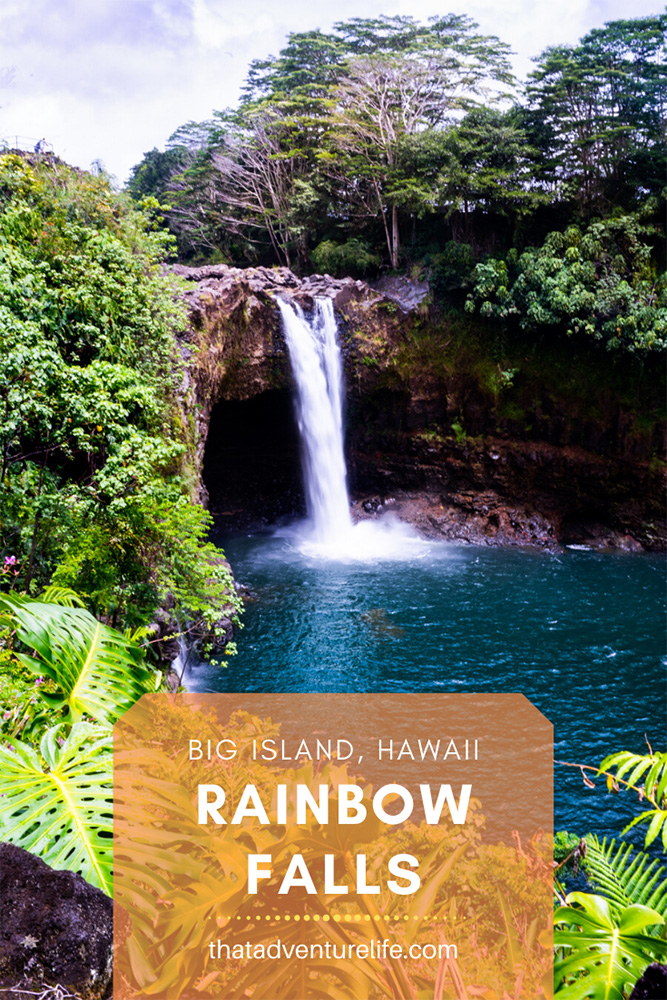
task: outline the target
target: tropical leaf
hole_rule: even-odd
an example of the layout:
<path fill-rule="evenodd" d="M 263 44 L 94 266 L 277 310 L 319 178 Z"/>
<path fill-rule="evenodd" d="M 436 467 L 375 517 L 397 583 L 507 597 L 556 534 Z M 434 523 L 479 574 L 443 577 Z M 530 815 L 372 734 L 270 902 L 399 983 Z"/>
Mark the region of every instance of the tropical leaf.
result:
<path fill-rule="evenodd" d="M 616 778 L 623 781 L 628 787 L 637 790 L 641 802 L 645 797 L 652 807 L 643 812 L 629 823 L 623 833 L 640 823 L 649 825 L 645 838 L 646 848 L 661 835 L 663 846 L 667 851 L 667 752 L 660 753 L 654 752 L 642 755 L 626 751 L 621 751 L 608 756 L 601 762 L 598 773 L 608 772 L 614 769 Z"/>
<path fill-rule="evenodd" d="M 554 938 L 555 947 L 566 949 L 565 957 L 554 965 L 555 996 L 560 1000 L 623 1000 L 625 988 L 634 984 L 649 964 L 667 956 L 667 942 L 647 933 L 648 928 L 664 924 L 666 920 L 657 912 L 643 905 L 632 905 L 619 912 L 615 911 L 609 901 L 601 896 L 575 892 L 567 895 L 566 902 L 570 905 L 559 907 L 554 914 L 555 931 Z"/>
<path fill-rule="evenodd" d="M 3 798 L 0 816 L 0 838 L 34 853 L 54 868 L 76 871 L 89 882 L 111 895 L 112 841 L 112 771 L 111 734 L 106 728 L 86 723 L 76 723 L 67 736 L 68 725 L 62 724 L 48 729 L 42 737 L 38 750 L 17 740 L 12 740 L 12 747 L 0 747 L 0 794 Z"/>
<path fill-rule="evenodd" d="M 667 870 L 655 859 L 650 859 L 646 853 L 634 850 L 633 845 L 624 843 L 617 847 L 614 839 L 607 844 L 606 837 L 601 843 L 596 836 L 586 837 L 587 849 L 583 865 L 587 875 L 594 887 L 610 901 L 615 910 L 620 911 L 633 904 L 641 904 L 654 910 L 667 919 Z"/>
<path fill-rule="evenodd" d="M 51 708 L 65 708 L 67 722 L 79 722 L 85 713 L 97 721 L 110 725 L 144 694 L 156 688 L 155 675 L 144 665 L 144 652 L 117 632 L 99 622 L 87 610 L 33 601 L 3 594 L 0 598 L 0 609 L 16 629 L 18 637 L 32 651 L 32 655 L 19 653 L 18 657 L 27 668 L 52 680 L 58 690 L 53 693 L 40 690 L 41 695 Z"/>
<path fill-rule="evenodd" d="M 56 585 L 49 585 L 39 597 L 39 601 L 43 603 L 54 604 L 67 607 L 84 607 L 84 602 L 78 593 L 70 588 Z"/>

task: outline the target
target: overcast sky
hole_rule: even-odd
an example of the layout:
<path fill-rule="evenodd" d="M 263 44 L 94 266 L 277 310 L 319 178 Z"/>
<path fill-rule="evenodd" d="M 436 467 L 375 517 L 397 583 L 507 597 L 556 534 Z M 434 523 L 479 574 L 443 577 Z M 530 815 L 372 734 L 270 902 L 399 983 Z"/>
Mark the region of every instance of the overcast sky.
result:
<path fill-rule="evenodd" d="M 523 76 L 531 69 L 531 58 L 551 44 L 576 42 L 585 32 L 610 20 L 630 16 L 629 0 L 441 0 L 299 0 L 73 0 L 0 0 L 0 138 L 24 140 L 45 137 L 63 159 L 87 169 L 96 158 L 123 183 L 144 152 L 155 146 L 162 148 L 169 135 L 183 122 L 208 118 L 212 110 L 235 105 L 250 60 L 279 52 L 289 32 L 330 28 L 335 21 L 381 14 L 411 14 L 419 19 L 450 12 L 470 14 L 486 34 L 495 34 L 513 47 L 516 74 Z M 663 7 L 654 0 L 634 0 L 632 17 L 656 13 Z"/>

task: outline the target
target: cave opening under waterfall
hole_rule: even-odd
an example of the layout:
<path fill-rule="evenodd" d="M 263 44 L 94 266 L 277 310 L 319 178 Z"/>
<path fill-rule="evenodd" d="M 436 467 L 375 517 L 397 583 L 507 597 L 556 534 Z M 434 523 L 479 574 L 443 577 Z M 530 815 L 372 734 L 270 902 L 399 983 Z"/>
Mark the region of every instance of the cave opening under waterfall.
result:
<path fill-rule="evenodd" d="M 275 523 L 284 517 L 302 516 L 305 512 L 299 436 L 291 391 L 287 388 L 267 390 L 247 400 L 220 400 L 212 409 L 203 462 L 203 481 L 209 495 L 209 509 L 215 520 L 216 531 L 256 530 Z"/>

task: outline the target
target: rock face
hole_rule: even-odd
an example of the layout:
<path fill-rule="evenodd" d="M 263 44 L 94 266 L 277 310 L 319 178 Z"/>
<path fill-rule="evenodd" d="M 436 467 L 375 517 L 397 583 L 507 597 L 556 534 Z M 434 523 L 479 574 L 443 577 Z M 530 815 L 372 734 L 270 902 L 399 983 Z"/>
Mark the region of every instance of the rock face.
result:
<path fill-rule="evenodd" d="M 223 265 L 211 265 L 197 268 L 175 265 L 171 270 L 183 280 L 184 297 L 189 309 L 191 327 L 183 333 L 183 349 L 187 357 L 195 350 L 199 352 L 193 380 L 188 386 L 198 425 L 197 443 L 201 462 L 207 435 L 211 408 L 217 401 L 241 401 L 250 399 L 272 388 L 290 385 L 289 364 L 281 332 L 279 314 L 275 299 L 279 296 L 296 301 L 305 309 L 311 308 L 315 297 L 328 295 L 339 312 L 354 302 L 366 307 L 382 300 L 382 296 L 363 283 L 349 278 L 339 280 L 315 275 L 301 281 L 287 268 L 234 268 Z"/>
<path fill-rule="evenodd" d="M 2 843 L 0 847 L 0 989 L 12 991 L 6 995 L 19 1000 L 32 1000 L 49 986 L 61 986 L 63 997 L 73 996 L 82 1000 L 107 1000 L 111 995 L 113 930 L 112 925 L 112 900 L 73 872 L 53 870 L 40 859 L 13 845 Z"/>
<path fill-rule="evenodd" d="M 577 544 L 633 550 L 663 550 L 666 543 L 663 497 L 665 432 L 659 375 L 571 341 L 554 345 L 546 339 L 517 346 L 510 367 L 502 368 L 493 334 L 469 320 L 440 318 L 430 312 L 424 284 L 396 278 L 372 288 L 363 282 L 315 275 L 300 280 L 286 268 L 241 269 L 217 265 L 198 268 L 176 267 L 190 311 L 190 326 L 182 335 L 183 353 L 196 356 L 185 390 L 186 407 L 192 416 L 202 494 L 221 527 L 254 529 L 303 510 L 298 435 L 292 408 L 292 379 L 275 299 L 281 295 L 308 310 L 317 296 L 331 297 L 339 320 L 347 389 L 347 455 L 350 486 L 359 517 L 375 516 L 394 500 L 398 514 L 432 536 L 486 544 L 554 545 Z"/>
<path fill-rule="evenodd" d="M 661 965 L 657 963 L 653 963 L 646 970 L 640 979 L 636 984 L 630 996 L 629 1000 L 663 1000 L 667 995 L 667 966 Z"/>

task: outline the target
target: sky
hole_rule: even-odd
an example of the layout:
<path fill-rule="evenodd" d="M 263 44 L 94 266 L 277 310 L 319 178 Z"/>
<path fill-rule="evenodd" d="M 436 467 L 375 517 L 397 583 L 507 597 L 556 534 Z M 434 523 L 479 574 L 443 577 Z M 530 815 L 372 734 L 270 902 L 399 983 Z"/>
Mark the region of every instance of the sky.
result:
<path fill-rule="evenodd" d="M 630 15 L 628 0 L 361 0 L 211 0 L 0 0 L 0 138 L 30 149 L 39 138 L 45 138 L 62 159 L 86 169 L 97 159 L 122 183 L 146 150 L 163 147 L 170 134 L 183 122 L 208 119 L 212 110 L 235 106 L 250 60 L 278 53 L 289 32 L 330 28 L 336 21 L 382 14 L 410 14 L 419 20 L 452 12 L 469 14 L 486 34 L 494 34 L 512 46 L 515 73 L 523 78 L 532 67 L 531 59 L 552 44 L 574 43 L 591 28 Z M 634 0 L 632 17 L 654 14 L 664 8 L 655 0 Z"/>

